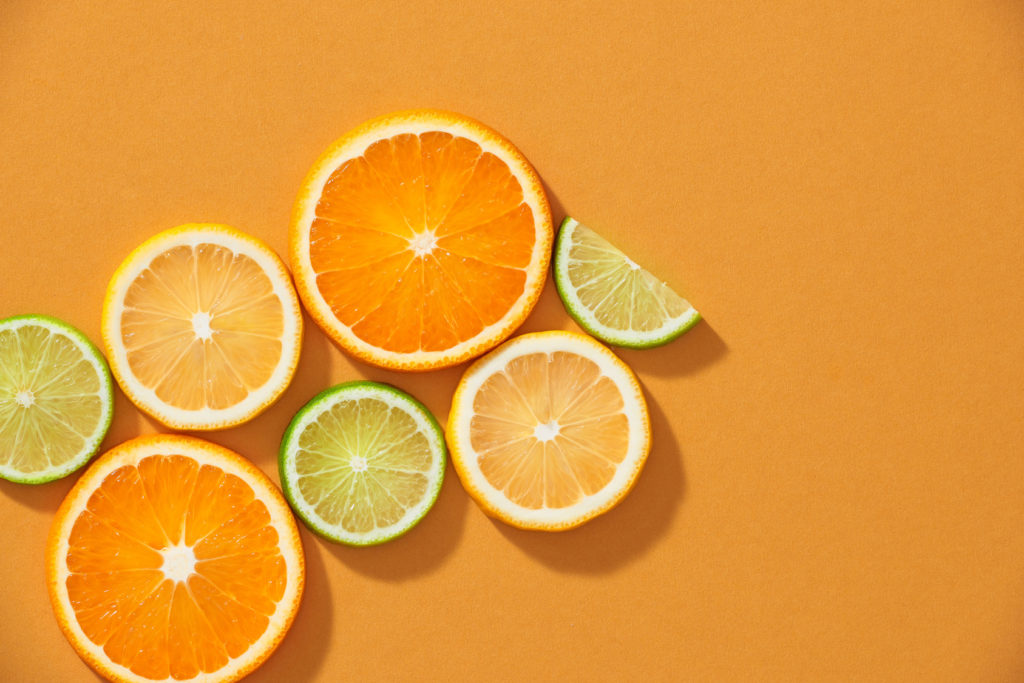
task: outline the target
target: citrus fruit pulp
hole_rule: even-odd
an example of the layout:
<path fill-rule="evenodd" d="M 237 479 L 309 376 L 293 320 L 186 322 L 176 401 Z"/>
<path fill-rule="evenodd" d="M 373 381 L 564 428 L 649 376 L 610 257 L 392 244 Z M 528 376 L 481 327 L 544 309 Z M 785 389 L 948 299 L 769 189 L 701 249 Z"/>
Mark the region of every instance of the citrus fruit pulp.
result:
<path fill-rule="evenodd" d="M 441 429 L 427 408 L 406 393 L 387 385 L 362 380 L 334 386 L 315 397 L 295 415 L 282 441 L 279 462 L 283 491 L 297 514 L 316 532 L 331 540 L 351 545 L 372 545 L 396 538 L 415 526 L 435 503 L 443 480 L 446 450 Z"/>
<path fill-rule="evenodd" d="M 43 483 L 65 476 L 85 464 L 97 451 L 110 426 L 113 408 L 112 382 L 106 362 L 98 350 L 80 331 L 54 318 L 25 314 L 0 321 L 0 477 L 20 483 Z"/>
<path fill-rule="evenodd" d="M 700 315 L 688 302 L 598 234 L 570 217 L 566 217 L 560 228 L 555 250 L 553 271 L 556 287 L 567 311 L 587 332 L 607 343 L 630 348 L 648 348 L 662 345 L 678 337 L 700 320 Z"/>
<path fill-rule="evenodd" d="M 586 335 L 554 331 L 525 334 L 509 341 L 470 365 L 456 389 L 446 431 L 453 464 L 466 490 L 488 514 L 520 528 L 556 531 L 576 527 L 617 505 L 636 482 L 650 448 L 650 422 L 642 390 L 633 372 L 607 348 Z"/>
<path fill-rule="evenodd" d="M 160 233 L 139 246 L 120 266 L 110 281 L 103 309 L 103 337 L 114 376 L 127 396 L 141 409 L 172 428 L 183 429 L 219 429 L 247 421 L 271 405 L 287 387 L 296 368 L 301 346 L 302 323 L 299 303 L 283 263 L 265 243 L 224 225 L 188 224 Z"/>
<path fill-rule="evenodd" d="M 217 681 L 236 680 L 261 664 L 278 645 L 296 614 L 304 585 L 304 559 L 297 528 L 286 503 L 272 483 L 251 463 L 231 451 L 196 438 L 172 435 L 135 438 L 108 451 L 86 470 L 57 511 L 46 548 L 49 595 L 61 629 L 80 656 L 100 674 L 117 681 Z"/>
<path fill-rule="evenodd" d="M 432 110 L 417 110 L 376 118 L 340 138 L 323 154 L 306 179 L 295 207 L 291 232 L 291 263 L 299 293 L 315 321 L 344 349 L 367 362 L 397 370 L 425 370 L 453 365 L 485 352 L 507 337 L 528 315 L 540 295 L 550 258 L 553 230 L 550 209 L 539 178 L 521 153 L 497 132 L 465 116 Z"/>

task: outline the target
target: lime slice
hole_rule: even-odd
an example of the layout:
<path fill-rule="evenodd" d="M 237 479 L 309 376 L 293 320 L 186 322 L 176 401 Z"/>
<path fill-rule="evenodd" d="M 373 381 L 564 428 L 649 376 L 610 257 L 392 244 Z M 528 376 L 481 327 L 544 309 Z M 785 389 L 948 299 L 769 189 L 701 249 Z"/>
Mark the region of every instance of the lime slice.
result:
<path fill-rule="evenodd" d="M 313 531 L 332 541 L 353 545 L 375 545 L 401 536 L 419 522 L 436 501 L 443 479 L 447 451 L 440 427 L 428 410 L 413 397 L 391 386 L 367 381 L 355 381 L 334 386 L 317 395 L 296 414 L 284 435 L 278 459 L 284 494 L 296 512 Z"/>
<path fill-rule="evenodd" d="M 554 254 L 554 278 L 558 292 L 568 313 L 590 334 L 607 343 L 630 348 L 648 348 L 662 345 L 676 338 L 700 321 L 700 315 L 686 300 L 598 234 L 572 218 L 566 217 L 560 228 Z"/>
<path fill-rule="evenodd" d="M 66 476 L 86 463 L 97 451 L 111 423 L 113 408 L 112 380 L 106 361 L 95 346 L 78 330 L 54 318 L 25 314 L 0 321 L 0 477 L 19 483 L 43 483 Z"/>

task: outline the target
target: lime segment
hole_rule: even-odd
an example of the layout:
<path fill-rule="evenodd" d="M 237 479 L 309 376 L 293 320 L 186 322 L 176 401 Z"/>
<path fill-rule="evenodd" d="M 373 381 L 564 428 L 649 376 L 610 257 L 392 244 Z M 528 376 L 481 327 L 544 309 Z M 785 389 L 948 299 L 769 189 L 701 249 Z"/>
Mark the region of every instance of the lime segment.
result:
<path fill-rule="evenodd" d="M 113 407 L 112 380 L 105 360 L 98 350 L 81 332 L 61 321 L 43 316 L 25 315 L 0 320 L 0 477 L 20 483 L 44 483 L 65 476 L 80 467 L 96 453 L 110 425 Z"/>
<path fill-rule="evenodd" d="M 588 332 L 606 343 L 633 348 L 647 348 L 662 345 L 676 338 L 699 321 L 701 317 L 691 304 L 605 239 L 574 219 L 566 217 L 560 229 L 554 255 L 554 277 L 559 294 L 569 314 Z"/>
<path fill-rule="evenodd" d="M 446 451 L 440 427 L 426 408 L 409 395 L 387 385 L 362 380 L 334 386 L 312 399 L 294 417 L 283 438 L 278 462 L 284 491 L 293 508 L 311 529 L 330 540 L 351 545 L 373 545 L 398 537 L 416 525 L 435 502 L 443 479 Z"/>

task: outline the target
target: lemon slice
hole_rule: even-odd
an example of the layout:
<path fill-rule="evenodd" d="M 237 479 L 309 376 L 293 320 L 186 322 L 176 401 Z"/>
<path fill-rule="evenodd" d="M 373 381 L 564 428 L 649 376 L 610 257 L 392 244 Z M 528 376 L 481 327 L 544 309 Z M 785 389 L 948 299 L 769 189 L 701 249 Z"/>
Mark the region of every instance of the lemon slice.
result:
<path fill-rule="evenodd" d="M 283 438 L 278 462 L 284 493 L 298 515 L 312 529 L 329 540 L 350 545 L 375 545 L 405 534 L 422 519 L 436 501 L 443 480 L 446 451 L 441 429 L 429 411 L 413 397 L 391 386 L 367 381 L 356 381 L 334 386 L 310 400 L 294 417 Z"/>
<path fill-rule="evenodd" d="M 562 223 L 556 243 L 553 268 L 556 287 L 567 311 L 583 329 L 606 343 L 631 348 L 650 348 L 668 343 L 692 327 L 700 320 L 700 316 L 690 303 L 595 232 L 568 216 Z"/>
<path fill-rule="evenodd" d="M 83 465 L 96 453 L 111 423 L 113 407 L 112 382 L 107 364 L 98 350 L 80 331 L 54 318 L 36 315 L 24 315 L 0 320 L 0 477 L 20 483 L 44 483 L 68 475 Z"/>
<path fill-rule="evenodd" d="M 519 528 L 557 531 L 578 526 L 616 506 L 633 487 L 647 458 L 651 441 L 650 422 L 643 394 L 635 375 L 613 352 L 589 336 L 555 330 L 518 336 L 475 362 L 466 372 L 456 389 L 446 431 L 453 464 L 465 488 L 486 513 Z"/>
<path fill-rule="evenodd" d="M 189 224 L 159 233 L 135 249 L 112 276 L 104 303 L 102 332 L 113 374 L 130 401 L 172 429 L 217 430 L 242 423 L 268 408 L 288 386 L 296 368 L 301 347 L 302 321 L 298 299 L 284 264 L 265 243 L 228 226 L 208 224 Z"/>

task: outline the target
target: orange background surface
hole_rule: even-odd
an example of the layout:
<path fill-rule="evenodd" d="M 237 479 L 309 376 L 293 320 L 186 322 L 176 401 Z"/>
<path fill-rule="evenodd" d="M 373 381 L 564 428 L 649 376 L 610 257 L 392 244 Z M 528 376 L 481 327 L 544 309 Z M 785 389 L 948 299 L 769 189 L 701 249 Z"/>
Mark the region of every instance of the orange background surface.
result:
<path fill-rule="evenodd" d="M 619 353 L 639 374 L 652 410 L 655 446 L 637 487 L 618 509 L 576 531 L 553 535 L 515 531 L 482 515 L 450 470 L 436 507 L 410 535 L 379 548 L 355 549 L 328 544 L 303 531 L 309 573 L 305 601 L 290 635 L 251 681 L 420 680 L 1021 681 L 1024 673 L 1024 10 L 1018 1 L 609 3 L 551 2 L 35 2 L 0 2 L 0 317 L 33 311 L 62 317 L 98 341 L 106 279 L 134 246 L 161 229 L 190 221 L 227 222 L 262 238 L 283 255 L 292 202 L 313 159 L 335 138 L 362 121 L 395 109 L 428 106 L 461 111 L 499 129 L 522 149 L 546 183 L 557 221 L 567 213 L 596 228 L 694 302 L 707 321 L 660 350 Z M 0 679 L 7 681 L 94 681 L 56 627 L 45 592 L 43 551 L 48 525 L 75 476 L 39 487 L 0 483 Z M 208 437 L 248 456 L 277 481 L 275 451 L 290 416 L 312 395 L 334 382 L 363 377 L 395 383 L 422 399 L 443 422 L 462 367 L 421 375 L 394 375 L 347 358 L 309 320 L 298 376 L 278 404 L 252 423 Z M 159 428 L 119 395 L 107 446 Z M 525 330 L 574 329 L 550 281 Z"/>

